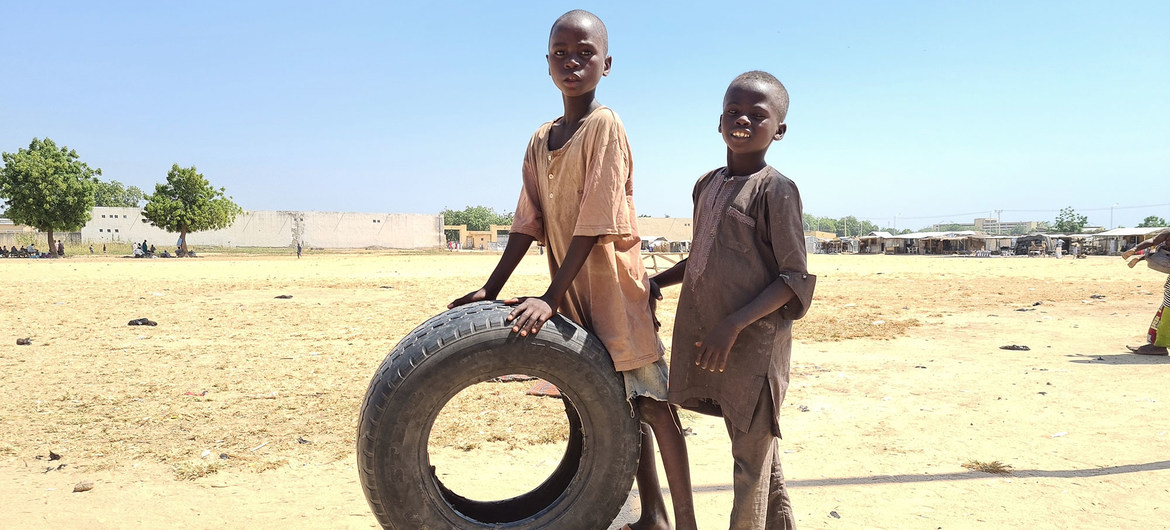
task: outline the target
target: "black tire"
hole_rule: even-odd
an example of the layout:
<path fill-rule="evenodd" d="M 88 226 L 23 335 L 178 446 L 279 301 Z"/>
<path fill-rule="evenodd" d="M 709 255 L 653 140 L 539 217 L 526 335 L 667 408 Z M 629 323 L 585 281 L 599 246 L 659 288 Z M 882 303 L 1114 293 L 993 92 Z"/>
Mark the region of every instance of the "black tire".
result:
<path fill-rule="evenodd" d="M 525 337 L 512 333 L 505 318 L 511 309 L 498 302 L 481 302 L 452 309 L 428 320 L 402 339 L 381 365 L 370 383 L 360 414 L 357 441 L 357 460 L 361 482 L 371 508 L 382 527 L 399 530 L 477 528 L 592 530 L 607 528 L 617 515 L 630 490 L 637 465 L 640 439 L 638 425 L 626 400 L 624 384 L 602 343 L 581 327 L 559 315 L 548 321 L 539 333 Z M 517 373 L 539 377 L 555 384 L 563 395 L 570 432 L 565 455 L 555 471 L 536 489 L 510 499 L 486 502 L 466 499 L 445 488 L 429 463 L 427 445 L 432 425 L 447 401 L 462 389 L 494 377 Z"/>

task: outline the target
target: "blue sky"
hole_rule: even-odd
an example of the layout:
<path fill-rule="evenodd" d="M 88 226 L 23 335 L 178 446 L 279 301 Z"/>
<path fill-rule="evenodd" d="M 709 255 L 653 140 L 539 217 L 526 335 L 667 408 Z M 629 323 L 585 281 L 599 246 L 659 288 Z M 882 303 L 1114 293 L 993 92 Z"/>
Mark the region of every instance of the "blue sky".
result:
<path fill-rule="evenodd" d="M 1170 31 L 1170 2 L 984 1 L 670 2 L 329 2 L 7 2 L 0 10 L 0 151 L 13 152 L 40 136 L 68 146 L 111 179 L 152 191 L 173 163 L 195 167 L 246 209 L 432 213 L 481 203 L 505 212 L 514 209 L 524 148 L 534 129 L 563 110 L 544 59 L 550 22 L 570 8 L 591 9 L 608 24 L 613 70 L 598 89 L 598 99 L 621 114 L 633 148 L 637 210 L 649 215 L 691 216 L 690 191 L 698 175 L 725 162 L 724 148 L 715 129 L 723 92 L 734 75 L 756 68 L 775 73 L 790 90 L 789 133 L 769 151 L 768 161 L 798 183 L 807 213 L 832 217 L 855 215 L 885 227 L 916 228 L 1000 213 L 1002 220 L 1053 220 L 1061 207 L 1071 206 L 1098 226 L 1133 226 L 1150 214 L 1170 219 Z"/>

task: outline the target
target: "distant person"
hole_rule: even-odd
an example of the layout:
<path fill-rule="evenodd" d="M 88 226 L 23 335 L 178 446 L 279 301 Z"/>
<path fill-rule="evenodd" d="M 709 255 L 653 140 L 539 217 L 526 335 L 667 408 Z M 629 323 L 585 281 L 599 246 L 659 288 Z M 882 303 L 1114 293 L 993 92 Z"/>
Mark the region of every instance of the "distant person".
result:
<path fill-rule="evenodd" d="M 94 253 L 94 248 L 93 244 L 90 244 L 89 247 L 89 251 L 92 256 Z"/>
<path fill-rule="evenodd" d="M 103 242 L 102 249 L 103 254 L 107 253 L 107 250 L 105 242 L 104 244 Z"/>
<path fill-rule="evenodd" d="M 1147 333 L 1147 343 L 1137 347 L 1127 345 L 1127 349 L 1136 354 L 1146 355 L 1167 356 L 1170 345 L 1170 274 L 1168 274 L 1164 289 L 1164 296 L 1161 304 L 1154 316 Z M 1156 252 L 1165 253 L 1170 239 L 1170 228 L 1138 244 L 1123 254 L 1123 259 L 1127 259 L 1138 253 L 1146 252 L 1128 264 L 1132 267 L 1138 261 L 1151 259 L 1150 252 Z M 1166 258 L 1161 258 L 1164 263 Z"/>
<path fill-rule="evenodd" d="M 297 243 L 296 252 L 297 258 L 300 259 L 302 255 L 302 244 L 299 240 Z"/>
<path fill-rule="evenodd" d="M 1055 258 L 1060 259 L 1062 256 L 1063 244 L 1063 240 L 1058 238 L 1055 243 L 1055 248 L 1054 252 Z"/>
<path fill-rule="evenodd" d="M 1071 252 L 1074 258 L 1074 260 L 1080 258 L 1080 246 L 1079 242 L 1074 242 L 1071 246 Z"/>
<path fill-rule="evenodd" d="M 594 14 L 575 9 L 558 18 L 550 31 L 547 53 L 547 70 L 562 97 L 563 115 L 542 125 L 529 140 L 522 167 L 522 188 L 506 248 L 484 286 L 451 302 L 448 308 L 495 298 L 535 240 L 546 244 L 552 279 L 544 295 L 507 300 L 515 307 L 507 318 L 520 337 L 535 334 L 558 312 L 593 332 L 606 347 L 625 384 L 627 399 L 644 422 L 639 467 L 636 477 L 642 505 L 641 519 L 627 526 L 639 529 L 671 526 L 656 472 L 654 442 L 656 438 L 672 496 L 676 527 L 684 530 L 696 528 L 685 440 L 677 414 L 667 403 L 667 371 L 663 346 L 656 333 L 647 275 L 639 253 L 630 151 L 624 126 L 617 114 L 594 99 L 597 85 L 609 73 L 608 36 L 604 25 Z"/>
<path fill-rule="evenodd" d="M 57 256 L 62 257 L 64 256 L 64 248 L 62 240 L 58 240 L 56 250 Z"/>
<path fill-rule="evenodd" d="M 804 316 L 811 302 L 817 277 L 808 273 L 801 198 L 796 184 L 765 162 L 765 156 L 772 143 L 784 137 L 789 97 L 783 85 L 773 75 L 755 70 L 736 77 L 725 92 L 718 129 L 726 146 L 726 166 L 704 174 L 693 187 L 694 216 L 692 249 L 688 258 L 652 278 L 652 292 L 660 298 L 658 287 L 682 284 L 676 313 L 670 371 L 670 402 L 691 410 L 723 417 L 731 441 L 733 501 L 729 526 L 734 529 L 795 529 L 795 520 L 782 471 L 778 441 L 780 436 L 779 415 L 789 382 L 793 321 Z"/>

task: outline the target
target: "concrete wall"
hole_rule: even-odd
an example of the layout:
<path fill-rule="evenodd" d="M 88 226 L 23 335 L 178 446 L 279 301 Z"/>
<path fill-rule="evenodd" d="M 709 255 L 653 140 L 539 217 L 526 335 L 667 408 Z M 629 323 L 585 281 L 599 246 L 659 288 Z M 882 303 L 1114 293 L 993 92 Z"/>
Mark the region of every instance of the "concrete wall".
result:
<path fill-rule="evenodd" d="M 438 215 L 332 212 L 266 211 L 245 211 L 226 229 L 188 234 L 188 245 L 200 245 L 234 247 L 293 247 L 299 239 L 307 247 L 326 248 L 361 248 L 374 247 L 408 249 L 443 247 L 442 217 Z M 161 249 L 173 247 L 177 242 L 178 234 L 167 232 L 144 221 L 139 208 L 118 208 L 96 207 L 90 222 L 81 229 L 82 240 L 93 242 L 139 242 L 145 240 Z"/>
<path fill-rule="evenodd" d="M 638 227 L 638 232 L 639 236 L 646 236 L 663 237 L 670 241 L 691 241 L 693 234 L 692 220 L 689 218 L 664 218 L 640 217 L 636 219 Z"/>

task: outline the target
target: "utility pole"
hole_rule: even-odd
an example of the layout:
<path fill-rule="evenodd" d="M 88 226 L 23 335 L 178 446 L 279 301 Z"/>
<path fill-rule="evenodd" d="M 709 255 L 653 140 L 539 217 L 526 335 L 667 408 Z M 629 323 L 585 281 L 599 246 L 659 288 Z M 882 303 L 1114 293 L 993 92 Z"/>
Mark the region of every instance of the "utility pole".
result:
<path fill-rule="evenodd" d="M 1116 203 L 1113 203 L 1110 208 L 1110 229 L 1112 230 L 1114 226 L 1114 219 L 1113 214 L 1114 208 L 1118 206 L 1120 204 Z"/>
<path fill-rule="evenodd" d="M 996 218 L 997 222 L 996 227 L 997 227 L 996 234 L 999 235 L 1001 234 L 1001 215 L 1002 209 L 998 209 L 994 210 L 996 213 Z"/>

